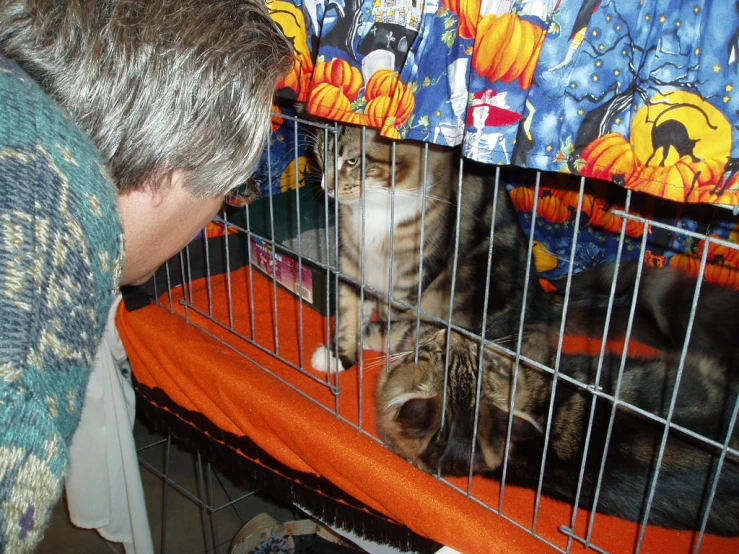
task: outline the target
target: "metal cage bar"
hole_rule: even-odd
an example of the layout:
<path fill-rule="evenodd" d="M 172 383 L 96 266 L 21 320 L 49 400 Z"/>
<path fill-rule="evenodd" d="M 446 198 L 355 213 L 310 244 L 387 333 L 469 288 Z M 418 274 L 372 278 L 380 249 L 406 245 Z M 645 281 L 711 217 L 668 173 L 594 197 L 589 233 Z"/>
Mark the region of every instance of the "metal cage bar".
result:
<path fill-rule="evenodd" d="M 564 340 L 587 182 L 580 178 L 564 292 L 564 298 L 553 368 L 528 357 L 523 348 L 535 236 L 540 209 L 541 173 L 533 175 L 533 206 L 526 246 L 527 258 L 517 335 L 491 342 L 485 339 L 486 322 L 483 318 L 480 329 L 466 329 L 453 323 L 460 251 L 464 162 L 460 158 L 456 197 L 456 223 L 453 246 L 450 302 L 445 319 L 424 311 L 421 301 L 423 279 L 428 267 L 425 257 L 427 214 L 427 183 L 434 178 L 429 175 L 429 144 L 424 145 L 421 166 L 420 234 L 418 245 L 418 280 L 416 300 L 413 304 L 393 296 L 393 286 L 397 272 L 395 235 L 390 232 L 387 291 L 366 282 L 367 266 L 377 261 L 367 259 L 367 230 L 374 223 L 368 220 L 365 194 L 361 196 L 359 226 L 361 248 L 358 281 L 342 272 L 339 228 L 342 216 L 337 202 L 330 204 L 327 194 L 321 198 L 324 214 L 319 241 L 325 252 L 317 257 L 304 251 L 300 212 L 301 208 L 300 183 L 297 170 L 294 177 L 297 235 L 295 248 L 275 240 L 275 203 L 272 193 L 272 163 L 268 168 L 268 232 L 262 235 L 252 229 L 250 213 L 255 207 L 244 207 L 244 225 L 234 222 L 224 210 L 217 220 L 225 226 L 227 317 L 219 320 L 213 305 L 211 249 L 204 237 L 208 307 L 194 305 L 192 256 L 188 248 L 180 256 L 181 285 L 175 283 L 169 264 L 164 270 L 167 290 L 154 289 L 161 306 L 172 311 L 177 304 L 184 305 L 184 317 L 197 326 L 197 322 L 189 318 L 190 310 L 213 322 L 245 343 L 273 356 L 291 368 L 306 375 L 330 391 L 335 401 L 331 407 L 323 404 L 249 356 L 247 352 L 205 330 L 212 337 L 366 435 L 381 440 L 368 431 L 362 417 L 364 400 L 360 394 L 358 418 L 354 422 L 340 413 L 343 390 L 335 363 L 340 359 L 336 340 L 325 348 L 327 375 L 318 378 L 308 370 L 304 339 L 304 299 L 298 294 L 298 330 L 300 343 L 297 363 L 287 358 L 282 350 L 278 322 L 280 317 L 277 292 L 279 286 L 275 263 L 270 270 L 273 349 L 262 343 L 256 332 L 253 267 L 249 266 L 250 334 L 237 329 L 233 308 L 236 296 L 230 275 L 233 265 L 230 255 L 230 231 L 246 239 L 247 260 L 253 260 L 252 239 L 263 241 L 275 254 L 278 250 L 297 259 L 299 292 L 303 286 L 303 268 L 310 264 L 325 276 L 325 311 L 336 305 L 333 329 L 327 316 L 323 332 L 328 338 L 341 324 L 338 294 L 341 286 L 356 286 L 362 313 L 368 300 L 384 298 L 386 311 L 383 327 L 386 336 L 384 371 L 389 372 L 396 353 L 390 348 L 395 310 L 410 310 L 414 318 L 414 359 L 417 364 L 423 324 L 434 323 L 450 332 L 458 332 L 478 342 L 478 352 L 473 434 L 470 447 L 471 456 L 465 489 L 457 486 L 436 472 L 441 481 L 478 504 L 535 536 L 559 552 L 571 552 L 576 543 L 595 552 L 608 552 L 608 545 L 594 544 L 599 503 L 605 474 L 607 455 L 600 461 L 584 534 L 577 533 L 589 448 L 593 440 L 596 401 L 610 403 L 604 450 L 610 450 L 614 423 L 618 413 L 634 414 L 660 426 L 661 436 L 635 551 L 641 553 L 668 437 L 682 436 L 718 453 L 717 470 L 712 480 L 694 552 L 698 554 L 726 458 L 739 458 L 739 451 L 731 442 L 739 409 L 739 400 L 735 403 L 726 437 L 711 438 L 673 420 L 674 412 L 711 244 L 737 249 L 737 245 L 721 238 L 647 218 L 632 212 L 632 192 L 627 190 L 623 209 L 612 209 L 612 215 L 622 218 L 613 274 L 617 276 L 623 263 L 627 223 L 643 223 L 634 288 L 638 292 L 644 272 L 644 257 L 650 232 L 657 229 L 704 243 L 697 282 L 668 409 L 662 416 L 620 398 L 637 308 L 637 293 L 631 299 L 623 349 L 612 393 L 603 389 L 604 364 L 616 290 L 616 278 L 612 280 L 595 375 L 587 383 L 562 372 Z M 533 367 L 551 379 L 551 392 L 547 402 L 543 452 L 538 471 L 532 522 L 529 527 L 504 512 L 509 474 L 515 403 L 520 374 Z M 573 465 L 578 477 L 568 524 L 560 526 L 564 544 L 554 543 L 538 531 L 555 409 L 555 393 L 564 384 L 581 392 L 586 400 L 583 456 Z M 507 354 L 514 360 L 509 393 L 509 409 L 497 506 L 489 505 L 473 495 L 473 481 L 481 478 L 474 471 L 486 349 Z M 298 145 L 303 135 L 322 138 L 324 159 L 332 171 L 334 190 L 338 192 L 341 161 L 336 154 L 339 150 L 339 125 L 321 124 L 282 114 L 285 119 L 292 120 L 293 162 L 298 163 Z M 492 268 L 498 254 L 493 245 L 499 188 L 504 187 L 500 168 L 494 168 L 493 216 L 488 236 L 483 313 L 488 313 Z M 393 143 L 389 188 L 391 228 L 396 224 L 396 147 Z M 447 422 L 450 339 L 446 343 L 441 423 L 442 431 Z M 198 500 L 203 508 L 203 525 L 216 509 L 201 499 L 211 493 L 210 473 L 208 469 Z M 361 188 L 367 187 L 367 133 L 361 131 Z M 360 391 L 365 383 L 365 363 L 361 353 L 358 358 Z M 360 354 L 366 344 L 363 331 L 358 336 Z M 208 524 L 215 533 L 215 520 Z M 165 470 L 163 478 L 169 485 Z"/>

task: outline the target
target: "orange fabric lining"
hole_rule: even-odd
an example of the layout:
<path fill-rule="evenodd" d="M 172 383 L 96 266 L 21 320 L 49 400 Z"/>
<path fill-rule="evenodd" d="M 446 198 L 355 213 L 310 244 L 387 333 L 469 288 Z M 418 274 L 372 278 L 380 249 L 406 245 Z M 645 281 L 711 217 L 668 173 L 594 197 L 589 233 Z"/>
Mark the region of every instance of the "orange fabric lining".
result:
<path fill-rule="evenodd" d="M 379 356 L 366 355 L 363 367 L 342 372 L 329 388 L 324 374 L 298 370 L 242 338 L 250 338 L 296 366 L 310 366 L 310 357 L 317 346 L 324 343 L 328 332 L 326 319 L 297 299 L 248 266 L 229 275 L 231 295 L 227 294 L 227 277 L 220 276 L 192 284 L 192 308 L 185 310 L 179 303 L 181 296 L 171 298 L 171 311 L 155 305 L 130 313 L 121 307 L 116 321 L 137 379 L 150 388 L 160 387 L 179 406 L 202 413 L 226 432 L 247 436 L 276 459 L 297 470 L 323 476 L 354 498 L 419 533 L 466 554 L 500 552 L 525 554 L 553 551 L 550 547 L 481 504 L 499 507 L 500 483 L 476 476 L 469 491 L 467 478 L 448 479 L 452 486 L 411 466 L 375 440 L 374 391 L 383 363 Z M 597 513 L 592 543 L 611 552 L 632 552 L 640 533 L 637 524 Z M 573 508 L 561 502 L 542 497 L 536 532 L 563 549 L 568 539 L 558 528 L 570 525 Z M 673 554 L 692 551 L 697 533 L 648 527 L 642 552 Z M 528 528 L 532 526 L 535 492 L 506 485 L 504 492 L 503 514 Z M 701 552 L 710 554 L 739 551 L 739 540 L 705 535 Z M 589 513 L 579 509 L 576 527 L 579 536 L 584 533 Z M 211 314 L 220 325 L 197 313 Z M 584 551 L 576 541 L 571 551 Z M 254 314 L 247 310 L 253 300 Z"/>
<path fill-rule="evenodd" d="M 602 344 L 602 340 L 600 339 L 582 336 L 566 335 L 562 342 L 562 354 L 581 354 L 593 356 L 599 356 Z M 658 349 L 631 339 L 628 345 L 628 356 L 652 358 L 664 354 Z M 609 338 L 606 342 L 606 351 L 618 354 L 623 354 L 626 344 L 624 338 L 613 339 Z"/>

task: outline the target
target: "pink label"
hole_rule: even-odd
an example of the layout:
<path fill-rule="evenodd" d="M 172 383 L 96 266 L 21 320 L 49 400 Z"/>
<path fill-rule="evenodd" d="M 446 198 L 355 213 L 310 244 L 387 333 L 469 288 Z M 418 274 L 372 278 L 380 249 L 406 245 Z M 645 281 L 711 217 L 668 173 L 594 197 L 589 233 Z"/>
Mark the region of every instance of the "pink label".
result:
<path fill-rule="evenodd" d="M 273 274 L 278 282 L 293 293 L 300 296 L 308 302 L 313 303 L 313 291 L 312 274 L 309 267 L 304 266 L 300 269 L 298 260 L 279 252 L 274 252 L 271 244 L 257 237 L 251 237 L 251 254 L 250 258 L 251 264 L 272 278 Z M 299 278 L 302 272 L 302 280 Z"/>

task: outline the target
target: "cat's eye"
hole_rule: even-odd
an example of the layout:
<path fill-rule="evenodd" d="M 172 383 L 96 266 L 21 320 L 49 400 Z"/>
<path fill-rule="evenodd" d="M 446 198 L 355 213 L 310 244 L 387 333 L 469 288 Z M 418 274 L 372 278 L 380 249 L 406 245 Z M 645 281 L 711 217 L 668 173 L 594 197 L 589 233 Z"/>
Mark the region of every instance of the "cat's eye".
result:
<path fill-rule="evenodd" d="M 346 159 L 344 163 L 349 166 L 355 166 L 359 163 L 360 159 L 359 157 L 356 157 L 352 158 Z"/>

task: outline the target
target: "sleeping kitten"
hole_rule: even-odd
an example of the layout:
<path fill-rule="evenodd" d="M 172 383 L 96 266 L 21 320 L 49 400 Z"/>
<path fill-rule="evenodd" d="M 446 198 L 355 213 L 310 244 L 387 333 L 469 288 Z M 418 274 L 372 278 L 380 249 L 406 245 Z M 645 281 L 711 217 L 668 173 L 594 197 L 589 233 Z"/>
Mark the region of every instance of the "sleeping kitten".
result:
<path fill-rule="evenodd" d="M 429 144 L 427 162 L 423 143 L 408 141 L 394 142 L 380 136 L 374 129 L 340 125 L 336 140 L 329 133 L 328 142 L 320 132 L 313 147 L 322 176 L 321 186 L 328 196 L 339 203 L 340 268 L 341 272 L 337 320 L 338 363 L 333 356 L 334 348 L 320 347 L 312 355 L 312 367 L 317 370 L 344 369 L 357 363 L 361 333 L 363 348 L 385 352 L 387 348 L 387 319 L 391 322 L 390 352 L 408 348 L 415 340 L 416 307 L 420 306 L 424 321 L 434 317 L 448 320 L 454 264 L 460 161 L 458 151 Z M 465 161 L 462 189 L 458 244 L 460 255 L 475 262 L 458 263 L 453 322 L 464 327 L 479 323 L 480 291 L 468 284 L 485 280 L 488 247 L 495 186 L 495 168 Z M 505 187 L 501 182 L 497 199 L 490 303 L 498 318 L 489 328 L 487 336 L 500 337 L 517 331 L 526 262 L 526 240 L 521 231 Z M 530 312 L 541 311 L 547 302 L 532 273 Z M 422 279 L 419 287 L 424 188 L 425 200 Z M 360 306 L 360 282 L 363 278 L 365 306 Z M 424 165 L 427 177 L 423 183 Z"/>
<path fill-rule="evenodd" d="M 449 354 L 446 359 L 446 334 L 443 330 L 420 348 L 418 366 L 412 352 L 387 374 L 383 373 L 377 394 L 378 426 L 381 437 L 391 449 L 426 471 L 446 475 L 467 475 L 470 470 L 499 478 L 502 469 L 510 410 L 509 401 L 515 366 L 515 357 L 486 347 L 484 351 L 478 425 L 475 433 L 476 400 L 479 344 L 453 332 Z M 640 522 L 642 516 L 664 427 L 619 403 L 614 421 L 597 511 Z M 671 528 L 697 528 L 701 524 L 702 509 L 712 482 L 719 451 L 674 429 L 670 430 L 648 522 Z M 574 502 L 593 394 L 560 378 L 556 388 L 542 492 L 568 502 Z M 518 372 L 506 482 L 537 488 L 553 380 L 552 375 L 522 361 Z M 713 358 L 691 355 L 686 358 L 672 422 L 723 444 L 739 386 Z M 666 417 L 679 359 L 673 354 L 628 357 L 617 398 L 649 413 Z M 739 535 L 739 458 L 730 454 L 726 457 L 708 522 L 708 532 L 724 535 Z M 579 505 L 590 510 L 605 445 L 606 430 L 614 402 L 605 396 L 595 399 L 595 411 Z M 526 327 L 521 354 L 549 367 L 556 365 L 557 327 L 541 324 Z M 598 356 L 562 354 L 559 365 L 560 373 L 594 388 Z M 607 354 L 598 386 L 602 393 L 614 396 L 622 356 Z M 739 432 L 735 429 L 729 444 L 733 448 L 739 447 Z M 443 405 L 444 373 L 448 361 L 446 406 Z M 573 327 L 568 333 L 587 333 L 587 329 Z"/>

